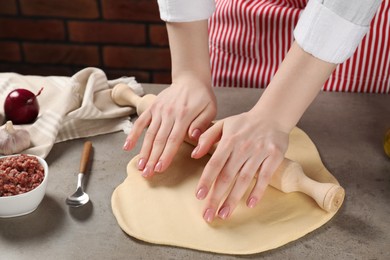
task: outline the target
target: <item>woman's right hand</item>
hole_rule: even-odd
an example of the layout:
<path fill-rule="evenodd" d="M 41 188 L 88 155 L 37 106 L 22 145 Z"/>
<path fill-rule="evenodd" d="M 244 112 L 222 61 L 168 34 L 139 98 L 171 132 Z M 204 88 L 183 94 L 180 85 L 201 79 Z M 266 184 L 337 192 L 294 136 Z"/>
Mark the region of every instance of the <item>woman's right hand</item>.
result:
<path fill-rule="evenodd" d="M 194 76 L 186 75 L 176 80 L 172 85 L 161 92 L 153 103 L 151 107 L 144 111 L 135 122 L 133 127 L 127 138 L 123 148 L 126 150 L 132 150 L 142 134 L 143 130 L 147 128 L 139 156 L 138 169 L 143 171 L 143 177 L 151 177 L 156 172 L 162 172 L 166 170 L 171 163 L 187 133 L 189 138 L 197 141 L 199 137 L 208 127 L 216 115 L 216 99 L 210 84 L 206 84 Z"/>

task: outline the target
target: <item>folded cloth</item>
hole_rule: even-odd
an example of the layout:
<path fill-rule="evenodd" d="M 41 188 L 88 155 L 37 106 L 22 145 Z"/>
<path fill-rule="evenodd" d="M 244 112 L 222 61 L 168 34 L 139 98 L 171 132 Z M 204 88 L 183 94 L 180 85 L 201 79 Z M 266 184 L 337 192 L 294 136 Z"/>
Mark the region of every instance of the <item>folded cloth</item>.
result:
<path fill-rule="evenodd" d="M 5 99 L 9 92 L 18 88 L 25 88 L 36 94 L 43 86 L 43 90 L 37 98 L 40 107 L 40 111 L 37 119 L 34 123 L 30 124 L 15 126 L 28 130 L 31 136 L 31 147 L 23 151 L 23 153 L 33 154 L 45 158 L 48 154 L 55 143 L 78 138 L 82 138 L 120 131 L 131 127 L 131 122 L 128 117 L 136 113 L 135 109 L 131 107 L 121 107 L 116 105 L 111 98 L 111 93 L 112 87 L 119 83 L 125 83 L 134 90 L 136 94 L 143 95 L 143 90 L 140 84 L 136 82 L 135 77 L 124 77 L 114 80 L 108 80 L 104 72 L 100 69 L 91 67 L 83 69 L 71 77 L 55 76 L 26 76 L 14 73 L 0 73 L 0 104 L 4 104 Z M 2 105 L 0 107 L 0 114 L 4 114 L 4 109 Z"/>

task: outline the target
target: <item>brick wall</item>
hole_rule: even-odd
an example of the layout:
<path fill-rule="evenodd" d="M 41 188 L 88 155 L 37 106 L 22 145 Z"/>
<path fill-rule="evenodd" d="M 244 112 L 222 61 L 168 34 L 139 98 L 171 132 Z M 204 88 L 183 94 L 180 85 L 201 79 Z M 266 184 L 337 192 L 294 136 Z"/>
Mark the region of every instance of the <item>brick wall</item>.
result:
<path fill-rule="evenodd" d="M 98 67 L 104 70 L 110 79 L 124 76 L 135 76 L 139 82 L 152 83 L 170 83 L 170 58 L 167 35 L 165 25 L 160 19 L 156 0 L 0 0 L 0 71 L 17 72 L 22 74 L 71 76 L 80 69 L 90 66 Z"/>

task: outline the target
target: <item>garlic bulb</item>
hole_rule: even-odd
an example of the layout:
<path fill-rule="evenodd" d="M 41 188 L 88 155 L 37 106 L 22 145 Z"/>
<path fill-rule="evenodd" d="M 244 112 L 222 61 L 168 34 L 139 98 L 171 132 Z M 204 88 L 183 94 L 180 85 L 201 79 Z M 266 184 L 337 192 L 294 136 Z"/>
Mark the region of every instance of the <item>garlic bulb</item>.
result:
<path fill-rule="evenodd" d="M 18 153 L 24 150 L 30 146 L 30 135 L 28 131 L 23 129 L 14 129 L 13 125 L 11 121 L 7 121 L 6 123 L 0 131 L 0 154 L 8 155 Z"/>

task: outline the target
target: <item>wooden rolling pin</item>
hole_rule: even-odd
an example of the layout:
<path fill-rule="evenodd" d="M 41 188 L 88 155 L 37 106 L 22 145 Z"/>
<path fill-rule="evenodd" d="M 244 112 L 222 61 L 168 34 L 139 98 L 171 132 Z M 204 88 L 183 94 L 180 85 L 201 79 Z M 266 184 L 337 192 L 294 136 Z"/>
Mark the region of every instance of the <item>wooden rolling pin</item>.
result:
<path fill-rule="evenodd" d="M 344 200 L 345 192 L 341 186 L 333 183 L 321 183 L 313 180 L 305 175 L 300 164 L 285 158 L 279 167 L 273 175 L 270 185 L 279 190 L 285 193 L 294 192 L 296 191 L 304 193 L 314 199 L 321 208 L 328 212 L 334 212 L 338 210 Z M 136 108 L 138 116 L 152 104 L 156 97 L 155 95 L 149 94 L 141 97 L 134 93 L 130 87 L 124 84 L 118 84 L 112 89 L 111 96 L 115 103 L 121 106 L 131 106 Z M 187 138 L 185 141 L 194 145 L 194 142 Z"/>

